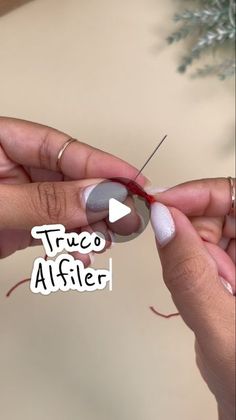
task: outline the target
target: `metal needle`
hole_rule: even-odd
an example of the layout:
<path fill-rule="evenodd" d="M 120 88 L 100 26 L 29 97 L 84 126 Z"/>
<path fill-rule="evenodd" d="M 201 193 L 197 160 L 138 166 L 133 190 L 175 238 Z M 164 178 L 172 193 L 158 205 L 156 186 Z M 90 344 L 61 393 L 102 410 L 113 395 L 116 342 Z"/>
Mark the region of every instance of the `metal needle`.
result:
<path fill-rule="evenodd" d="M 152 158 L 162 144 L 165 140 L 167 137 L 167 135 L 165 135 L 161 141 L 157 146 L 155 149 L 144 164 L 134 179 L 134 182 L 140 174 L 144 169 Z"/>

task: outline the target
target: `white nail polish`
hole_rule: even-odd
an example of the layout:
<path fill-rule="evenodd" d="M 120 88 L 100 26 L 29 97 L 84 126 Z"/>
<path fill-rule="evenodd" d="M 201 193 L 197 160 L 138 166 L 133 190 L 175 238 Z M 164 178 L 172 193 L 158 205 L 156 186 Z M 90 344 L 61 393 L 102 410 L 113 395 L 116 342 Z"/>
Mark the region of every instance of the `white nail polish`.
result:
<path fill-rule="evenodd" d="M 227 289 L 230 294 L 234 295 L 233 289 L 230 283 L 225 280 L 221 277 L 221 281 L 224 287 Z"/>
<path fill-rule="evenodd" d="M 175 234 L 175 225 L 171 214 L 168 208 L 162 204 L 160 203 L 155 203 L 151 205 L 151 223 L 157 240 L 161 247 L 165 245 L 172 240 Z"/>
<path fill-rule="evenodd" d="M 158 193 L 164 192 L 168 190 L 169 189 L 171 188 L 167 187 L 161 187 L 147 186 L 149 187 L 145 187 L 144 189 L 146 193 L 154 195 Z"/>
<path fill-rule="evenodd" d="M 96 185 L 91 185 L 85 188 L 83 192 L 83 196 L 84 206 L 86 206 L 88 199 L 92 191 L 96 188 L 98 184 L 94 184 Z"/>

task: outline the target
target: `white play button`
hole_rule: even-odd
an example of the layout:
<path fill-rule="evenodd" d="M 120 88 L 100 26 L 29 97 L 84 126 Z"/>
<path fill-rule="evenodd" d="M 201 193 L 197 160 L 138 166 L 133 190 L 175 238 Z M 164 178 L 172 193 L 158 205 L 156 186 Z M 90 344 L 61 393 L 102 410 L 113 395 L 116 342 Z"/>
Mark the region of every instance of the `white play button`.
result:
<path fill-rule="evenodd" d="M 112 223 L 113 223 L 119 220 L 127 215 L 131 213 L 131 209 L 127 206 L 117 200 L 113 198 L 112 197 L 109 201 L 109 222 Z"/>
<path fill-rule="evenodd" d="M 95 188 L 93 186 L 88 194 L 86 202 L 86 208 L 87 224 L 93 229 L 94 225 L 94 232 L 98 232 L 97 225 L 94 221 L 95 212 L 99 212 L 107 210 L 107 220 L 109 220 L 111 229 L 115 234 L 111 239 L 116 243 L 121 243 L 131 241 L 140 235 L 148 225 L 150 217 L 150 205 L 147 194 L 140 185 L 131 179 L 125 178 L 113 178 L 110 180 L 106 180 L 97 184 Z M 138 227 L 138 223 L 137 214 L 139 214 L 143 221 L 142 226 Z M 105 227 L 101 223 L 101 234 L 106 236 L 107 234 Z M 127 200 L 132 200 L 132 204 Z M 132 213 L 134 217 L 132 218 Z"/>

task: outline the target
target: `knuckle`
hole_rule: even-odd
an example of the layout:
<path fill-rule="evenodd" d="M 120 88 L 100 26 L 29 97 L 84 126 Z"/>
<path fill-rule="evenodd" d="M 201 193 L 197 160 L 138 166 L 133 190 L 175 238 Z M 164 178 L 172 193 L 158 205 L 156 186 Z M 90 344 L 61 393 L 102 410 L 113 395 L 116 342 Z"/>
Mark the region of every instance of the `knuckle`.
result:
<path fill-rule="evenodd" d="M 63 188 L 58 184 L 51 182 L 43 182 L 37 184 L 37 190 L 36 199 L 34 205 L 37 212 L 40 216 L 40 219 L 48 221 L 55 224 L 59 223 L 65 219 L 67 211 L 67 203 L 66 194 Z"/>
<path fill-rule="evenodd" d="M 92 149 L 88 151 L 87 159 L 85 160 L 84 173 L 84 178 L 88 178 L 89 176 L 89 168 L 92 163 L 93 158 L 94 154 L 94 150 Z"/>
<path fill-rule="evenodd" d="M 38 157 L 39 163 L 41 168 L 52 168 L 53 170 L 51 163 L 51 154 L 50 150 L 51 148 L 51 144 L 50 140 L 49 131 L 45 133 L 41 141 L 41 143 L 38 150 Z"/>
<path fill-rule="evenodd" d="M 201 254 L 196 254 L 189 257 L 184 258 L 176 263 L 172 267 L 168 267 L 163 270 L 163 275 L 168 285 L 172 290 L 177 291 L 190 291 L 194 290 L 200 286 L 207 273 L 209 273 L 209 267 L 206 260 Z"/>

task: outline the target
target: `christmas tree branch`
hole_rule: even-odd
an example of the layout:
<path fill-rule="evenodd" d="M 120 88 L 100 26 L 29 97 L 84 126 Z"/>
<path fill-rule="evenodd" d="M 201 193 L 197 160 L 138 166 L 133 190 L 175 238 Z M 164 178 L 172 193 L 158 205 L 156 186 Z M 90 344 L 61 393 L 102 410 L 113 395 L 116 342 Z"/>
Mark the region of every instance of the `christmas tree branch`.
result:
<path fill-rule="evenodd" d="M 220 64 L 210 64 L 196 71 L 197 76 L 204 76 L 208 74 L 217 74 L 222 80 L 235 74 L 235 62 L 234 51 L 236 35 L 235 15 L 236 15 L 236 0 L 205 0 L 197 2 L 197 8 L 186 9 L 174 15 L 174 21 L 181 26 L 167 38 L 168 43 L 172 44 L 188 38 L 192 40 L 192 46 L 187 54 L 183 58 L 177 70 L 183 73 L 196 60 L 200 58 L 203 54 L 208 53 L 214 48 L 215 57 L 223 47 L 227 52 L 227 56 L 225 61 Z"/>

